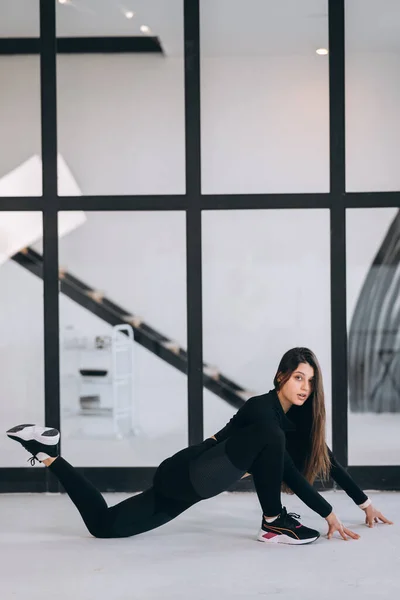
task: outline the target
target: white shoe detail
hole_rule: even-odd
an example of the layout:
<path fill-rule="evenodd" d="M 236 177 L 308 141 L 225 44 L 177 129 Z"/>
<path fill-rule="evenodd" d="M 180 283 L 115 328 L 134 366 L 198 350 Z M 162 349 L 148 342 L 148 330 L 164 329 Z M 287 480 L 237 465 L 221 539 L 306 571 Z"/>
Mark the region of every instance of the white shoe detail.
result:
<path fill-rule="evenodd" d="M 38 454 L 37 452 L 36 458 L 41 462 L 49 458 L 52 458 L 49 455 L 43 452 L 39 452 Z"/>
<path fill-rule="evenodd" d="M 60 433 L 58 431 L 55 435 L 49 436 L 42 435 L 48 431 L 50 431 L 54 428 L 47 427 L 35 426 L 28 426 L 21 430 L 16 432 L 8 431 L 7 435 L 17 438 L 21 439 L 27 442 L 34 440 L 44 445 L 51 446 L 57 445 L 59 441 L 60 437 Z"/>

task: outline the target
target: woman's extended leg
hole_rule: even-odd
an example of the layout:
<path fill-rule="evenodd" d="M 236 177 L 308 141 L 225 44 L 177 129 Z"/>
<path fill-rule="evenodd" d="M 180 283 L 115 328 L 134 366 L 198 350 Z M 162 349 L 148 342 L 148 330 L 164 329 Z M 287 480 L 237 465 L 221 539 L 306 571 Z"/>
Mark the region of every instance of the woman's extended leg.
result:
<path fill-rule="evenodd" d="M 126 537 L 145 532 L 165 524 L 177 515 L 173 511 L 165 512 L 172 507 L 170 505 L 162 506 L 163 502 L 162 498 L 157 496 L 153 488 L 131 497 L 109 508 L 101 493 L 82 475 L 71 465 L 60 456 L 48 467 L 60 482 L 80 513 L 89 531 L 93 536 L 102 538 L 121 537 Z"/>
<path fill-rule="evenodd" d="M 131 497 L 112 507 L 108 507 L 101 493 L 82 475 L 71 465 L 61 457 L 56 455 L 60 435 L 56 429 L 39 427 L 32 425 L 18 425 L 6 433 L 10 438 L 20 442 L 33 456 L 32 461 L 38 460 L 46 465 L 61 483 L 80 513 L 89 531 L 93 536 L 102 538 L 121 537 L 127 537 L 148 531 L 166 523 L 190 507 L 190 503 L 163 497 L 155 491 L 153 487 L 137 495 Z"/>
<path fill-rule="evenodd" d="M 196 446 L 184 449 L 162 463 L 156 473 L 153 487 L 110 508 L 96 488 L 61 457 L 49 463 L 49 468 L 57 476 L 81 514 L 90 532 L 97 537 L 125 537 L 148 531 L 169 521 L 201 499 L 217 495 L 228 488 L 247 471 L 254 470 L 255 477 L 262 476 L 267 483 L 258 490 L 260 502 L 266 515 L 276 515 L 281 511 L 280 488 L 283 474 L 284 434 L 265 423 L 258 423 L 242 429 L 220 444 L 210 439 Z M 53 429 L 22 425 L 6 432 L 10 437 L 22 443 L 24 447 L 41 461 L 57 454 L 50 451 L 53 437 L 58 444 L 59 432 Z M 257 459 L 262 451 L 264 459 L 258 464 Z"/>

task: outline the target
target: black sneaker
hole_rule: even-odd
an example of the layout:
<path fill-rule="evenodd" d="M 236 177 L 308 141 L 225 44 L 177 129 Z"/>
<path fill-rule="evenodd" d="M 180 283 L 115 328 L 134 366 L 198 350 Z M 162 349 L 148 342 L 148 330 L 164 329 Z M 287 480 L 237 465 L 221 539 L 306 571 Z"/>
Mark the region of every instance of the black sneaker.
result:
<path fill-rule="evenodd" d="M 259 541 L 267 543 L 290 544 L 296 545 L 312 543 L 320 537 L 320 533 L 313 529 L 304 526 L 295 518 L 300 518 L 300 515 L 293 513 L 287 513 L 285 506 L 280 514 L 272 523 L 267 523 L 263 515 L 262 525 L 257 538 Z"/>
<path fill-rule="evenodd" d="M 57 429 L 37 426 L 32 424 L 22 424 L 9 429 L 6 433 L 9 438 L 20 442 L 25 449 L 33 455 L 30 460 L 32 467 L 37 461 L 41 462 L 48 458 L 58 456 L 58 445 L 60 437 L 60 433 Z"/>

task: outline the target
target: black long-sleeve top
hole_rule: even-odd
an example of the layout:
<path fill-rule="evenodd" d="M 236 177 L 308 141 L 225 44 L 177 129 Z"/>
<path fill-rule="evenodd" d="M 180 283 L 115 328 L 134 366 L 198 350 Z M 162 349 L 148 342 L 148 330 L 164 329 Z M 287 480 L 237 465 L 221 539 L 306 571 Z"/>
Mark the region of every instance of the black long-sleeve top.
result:
<path fill-rule="evenodd" d="M 271 390 L 269 393 L 251 398 L 244 404 L 224 427 L 215 436 L 218 442 L 222 441 L 228 438 L 237 430 L 257 422 L 268 420 L 269 425 L 274 425 L 284 431 L 285 435 L 296 430 L 296 426 L 286 415 L 279 400 L 276 390 Z M 332 507 L 305 478 L 295 465 L 292 458 L 287 449 L 285 448 L 283 481 L 304 503 L 325 519 L 332 511 Z M 357 505 L 363 504 L 368 499 L 364 492 L 360 489 L 344 468 L 340 465 L 328 447 L 329 456 L 331 463 L 330 476 L 347 494 Z"/>

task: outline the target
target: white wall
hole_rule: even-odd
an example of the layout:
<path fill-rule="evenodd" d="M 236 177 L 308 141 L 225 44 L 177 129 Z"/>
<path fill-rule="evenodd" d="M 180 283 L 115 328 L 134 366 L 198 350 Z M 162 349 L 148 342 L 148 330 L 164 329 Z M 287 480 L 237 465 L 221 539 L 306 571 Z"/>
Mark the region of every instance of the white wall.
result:
<path fill-rule="evenodd" d="M 201 58 L 202 101 L 201 109 L 202 125 L 202 193 L 284 193 L 329 192 L 329 123 L 328 60 L 315 54 L 308 57 L 300 56 L 209 58 Z"/>
<path fill-rule="evenodd" d="M 328 64 L 326 57 L 290 57 L 201 58 L 202 99 L 202 184 L 204 193 L 310 192 L 327 192 L 329 183 Z M 181 59 L 146 56 L 87 56 L 63 56 L 58 58 L 58 128 L 59 150 L 64 155 L 84 194 L 177 194 L 185 192 L 183 63 Z M 400 67 L 400 54 L 383 52 L 374 54 L 349 52 L 346 61 L 346 107 L 347 187 L 349 191 L 396 190 L 400 188 L 400 178 L 396 157 L 398 152 L 400 121 L 400 84 L 397 74 Z M 0 176 L 4 174 L 40 150 L 40 109 L 39 62 L 37 57 L 0 58 L 1 106 L 0 124 L 3 138 L 13 141 L 0 149 Z"/>
<path fill-rule="evenodd" d="M 0 177 L 8 173 L 34 155 L 41 154 L 40 80 L 40 68 L 39 57 L 28 56 L 8 57 L 2 56 L 0 60 L 0 134 L 2 139 L 7 142 L 0 145 Z"/>
<path fill-rule="evenodd" d="M 43 285 L 40 280 L 11 261 L 0 265 L 1 308 L 0 313 L 0 363 L 1 367 L 0 386 L 0 421 L 2 428 L 0 439 L 0 446 L 2 450 L 5 437 L 2 431 L 22 422 L 42 422 L 44 417 L 44 355 L 43 332 Z M 8 464 L 8 456 L 14 450 L 6 445 L 0 464 L 4 466 Z"/>
<path fill-rule="evenodd" d="M 301 56 L 202 58 L 202 193 L 284 193 L 329 192 L 329 111 L 328 58 L 315 55 Z M 349 51 L 346 57 L 346 187 L 348 191 L 400 191 L 400 172 L 398 168 L 398 158 L 400 131 L 400 80 L 398 76 L 400 65 L 400 54 L 385 52 L 374 54 Z"/>
<path fill-rule="evenodd" d="M 225 212 L 204 214 L 204 359 L 221 367 L 228 376 L 256 391 L 267 390 L 282 352 L 294 344 L 312 345 L 322 361 L 328 395 L 330 386 L 329 223 L 326 211 Z M 328 191 L 327 65 L 317 57 L 294 57 L 282 59 L 202 60 L 203 192 Z M 59 148 L 84 194 L 167 194 L 184 192 L 183 71 L 179 60 L 154 57 L 87 56 L 59 58 Z M 150 324 L 186 346 L 185 232 L 183 214 L 171 213 L 89 214 L 87 223 L 60 243 L 60 263 L 128 308 L 142 315 Z M 356 69 L 358 102 L 348 99 L 348 163 L 347 184 L 350 189 L 372 189 L 384 179 L 388 189 L 399 189 L 398 172 L 393 163 L 398 144 L 396 137 L 378 137 L 379 127 L 399 123 L 400 90 L 388 71 L 388 80 L 382 80 L 386 58 L 381 54 L 368 69 Z M 2 102 L 0 129 L 8 143 L 0 153 L 0 176 L 39 150 L 39 127 L 37 58 L 0 58 Z M 138 398 L 148 398 L 149 415 L 142 413 L 151 437 L 153 418 L 163 425 L 163 434 L 175 438 L 168 448 L 179 447 L 186 432 L 186 379 L 152 356 L 141 359 Z M 8 404 L 14 412 L 2 415 L 18 421 L 35 418 L 43 412 L 42 341 L 38 331 L 24 334 L 24 362 L 32 371 L 23 370 L 23 383 L 7 384 Z M 6 348 L 15 344 L 13 322 L 7 316 L 23 298 L 24 321 L 38 328 L 42 322 L 40 307 L 27 308 L 29 275 L 13 264 L 0 267 L 0 285 L 9 295 L 2 295 L 3 341 Z M 205 393 L 205 435 L 222 426 L 233 410 L 219 399 Z M 366 253 L 373 255 L 381 234 L 374 236 L 375 218 L 372 212 L 363 222 L 372 232 L 364 238 Z M 3 368 L 8 378 L 21 378 L 20 364 L 11 352 L 3 352 Z M 380 92 L 373 100 L 379 118 L 372 119 L 363 90 L 369 90 L 379 72 Z M 81 312 L 64 301 L 61 307 L 62 323 L 83 322 Z M 162 390 L 175 399 L 175 423 L 167 415 Z M 6 464 L 21 458 L 9 448 Z M 376 139 L 381 139 L 379 164 L 375 160 Z M 348 302 L 352 306 L 358 289 L 353 285 Z M 89 331 L 95 327 L 92 316 L 86 321 Z M 381 221 L 380 233 L 391 219 Z M 82 464 L 91 464 L 81 452 Z M 348 95 L 355 89 L 349 80 Z M 22 384 L 30 394 L 21 393 Z"/>
<path fill-rule="evenodd" d="M 330 409 L 330 270 L 329 210 L 247 210 L 243 211 L 207 211 L 203 213 L 203 296 L 204 318 L 204 357 L 253 392 L 261 393 L 272 388 L 272 382 L 280 359 L 286 350 L 295 346 L 309 346 L 314 350 L 321 362 L 326 381 L 328 413 Z"/>
<path fill-rule="evenodd" d="M 116 57 L 111 55 L 86 55 L 77 57 L 62 56 L 58 58 L 58 123 L 59 151 L 65 156 L 83 194 L 185 194 L 184 88 L 183 59 L 174 59 L 148 55 L 121 55 Z"/>
<path fill-rule="evenodd" d="M 398 158 L 400 143 L 400 80 L 399 76 L 400 64 L 400 53 L 361 53 L 349 52 L 346 59 L 346 188 L 348 192 L 389 191 L 400 191 L 400 174 Z"/>

